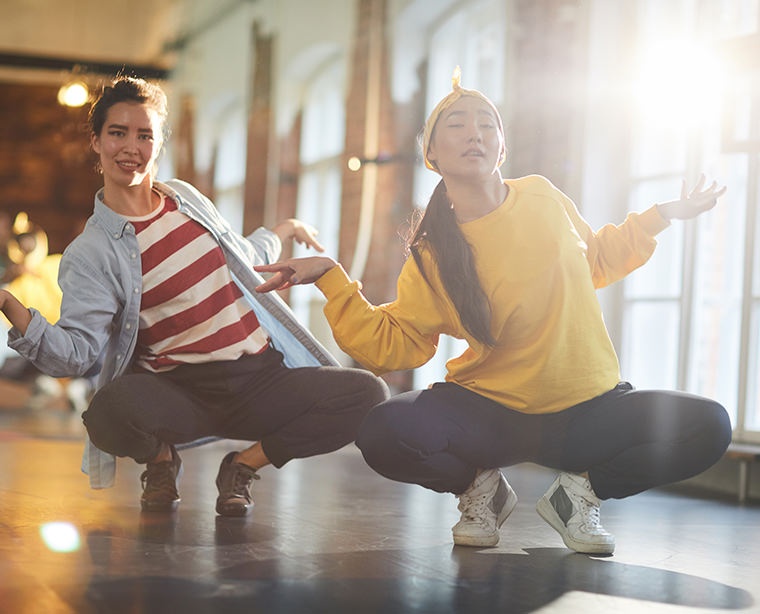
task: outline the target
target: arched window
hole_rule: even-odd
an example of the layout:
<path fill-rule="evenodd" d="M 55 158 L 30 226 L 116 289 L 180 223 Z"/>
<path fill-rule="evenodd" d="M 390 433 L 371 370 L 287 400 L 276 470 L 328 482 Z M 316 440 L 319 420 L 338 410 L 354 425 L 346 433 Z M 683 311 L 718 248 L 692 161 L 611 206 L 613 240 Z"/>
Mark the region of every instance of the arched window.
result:
<path fill-rule="evenodd" d="M 692 0 L 670 3 L 648 0 L 639 4 L 640 98 L 634 130 L 629 209 L 641 211 L 659 199 L 678 196 L 682 177 L 692 180 L 702 171 L 729 187 L 718 207 L 690 222 L 676 222 L 658 238 L 659 245 L 651 261 L 624 281 L 622 352 L 621 359 L 624 375 L 640 387 L 681 388 L 716 399 L 728 408 L 737 434 L 760 442 L 760 390 L 758 384 L 760 329 L 760 221 L 757 212 L 760 198 L 760 69 L 755 61 L 742 61 L 760 54 L 760 2 L 756 0 L 724 0 L 707 3 Z M 697 82 L 702 84 L 697 95 L 694 87 Z"/>
<path fill-rule="evenodd" d="M 300 171 L 296 217 L 319 228 L 319 240 L 326 248 L 326 254 L 337 259 L 338 251 L 341 201 L 341 163 L 345 140 L 345 108 L 344 97 L 345 69 L 343 57 L 334 57 L 323 64 L 305 85 L 303 92 L 303 113 L 300 148 Z M 323 313 L 324 297 L 313 285 L 304 285 L 291 288 L 290 304 L 301 321 L 307 324 L 321 342 L 325 345 L 340 359 L 344 356 L 335 343 Z M 294 257 L 313 255 L 313 251 L 309 251 L 297 244 L 294 249 Z"/>

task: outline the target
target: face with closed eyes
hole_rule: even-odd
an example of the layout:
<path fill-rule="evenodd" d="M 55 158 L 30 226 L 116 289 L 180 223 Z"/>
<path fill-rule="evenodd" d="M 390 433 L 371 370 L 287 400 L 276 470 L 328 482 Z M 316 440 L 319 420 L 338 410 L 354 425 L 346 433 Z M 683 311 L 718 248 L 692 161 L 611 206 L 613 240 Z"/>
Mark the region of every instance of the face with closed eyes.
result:
<path fill-rule="evenodd" d="M 124 187 L 135 186 L 151 179 L 162 145 L 161 121 L 158 112 L 150 106 L 136 102 L 117 102 L 108 109 L 105 121 L 100 133 L 91 137 L 92 148 L 98 154 L 106 186 L 110 185 Z"/>
<path fill-rule="evenodd" d="M 427 153 L 427 160 L 434 165 L 442 176 L 483 177 L 489 176 L 496 172 L 503 157 L 505 147 L 503 134 L 500 128 L 500 122 L 492 107 L 483 100 L 475 96 L 462 96 L 442 112 L 438 118 L 432 133 Z"/>

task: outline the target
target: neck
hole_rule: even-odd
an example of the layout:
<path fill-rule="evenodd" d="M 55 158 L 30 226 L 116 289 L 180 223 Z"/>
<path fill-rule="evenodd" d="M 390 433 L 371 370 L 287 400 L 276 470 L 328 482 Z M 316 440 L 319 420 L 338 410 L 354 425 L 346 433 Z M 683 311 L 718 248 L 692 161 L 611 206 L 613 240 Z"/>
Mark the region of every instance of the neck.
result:
<path fill-rule="evenodd" d="M 106 183 L 104 187 L 103 200 L 108 207 L 119 214 L 132 217 L 138 217 L 149 214 L 159 205 L 160 200 L 152 189 L 152 180 L 147 179 L 140 184 L 127 187 Z"/>
<path fill-rule="evenodd" d="M 453 206 L 458 222 L 462 223 L 472 221 L 486 215 L 500 206 L 507 196 L 509 188 L 503 181 L 500 174 L 497 170 L 486 182 L 481 180 L 470 182 L 446 179 L 446 189 Z"/>

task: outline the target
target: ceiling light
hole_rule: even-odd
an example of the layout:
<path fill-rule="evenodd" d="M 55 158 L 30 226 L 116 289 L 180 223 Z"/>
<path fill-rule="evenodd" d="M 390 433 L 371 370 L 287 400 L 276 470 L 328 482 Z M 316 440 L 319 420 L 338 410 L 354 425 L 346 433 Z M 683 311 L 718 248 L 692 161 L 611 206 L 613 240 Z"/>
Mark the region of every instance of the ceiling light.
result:
<path fill-rule="evenodd" d="M 59 89 L 58 96 L 58 101 L 60 105 L 71 107 L 80 107 L 87 103 L 89 96 L 89 90 L 86 84 L 81 81 L 73 81 L 64 85 Z"/>

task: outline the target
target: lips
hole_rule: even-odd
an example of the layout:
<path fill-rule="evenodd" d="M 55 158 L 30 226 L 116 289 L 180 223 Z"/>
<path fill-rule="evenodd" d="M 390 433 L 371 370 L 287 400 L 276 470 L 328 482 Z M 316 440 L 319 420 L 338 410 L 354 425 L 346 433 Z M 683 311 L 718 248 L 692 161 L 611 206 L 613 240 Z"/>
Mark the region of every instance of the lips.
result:
<path fill-rule="evenodd" d="M 137 161 L 120 160 L 115 162 L 119 167 L 129 171 L 133 171 L 139 169 L 141 165 Z"/>
<path fill-rule="evenodd" d="M 466 150 L 462 155 L 462 157 L 483 157 L 484 153 L 479 149 L 475 148 L 473 148 Z"/>

